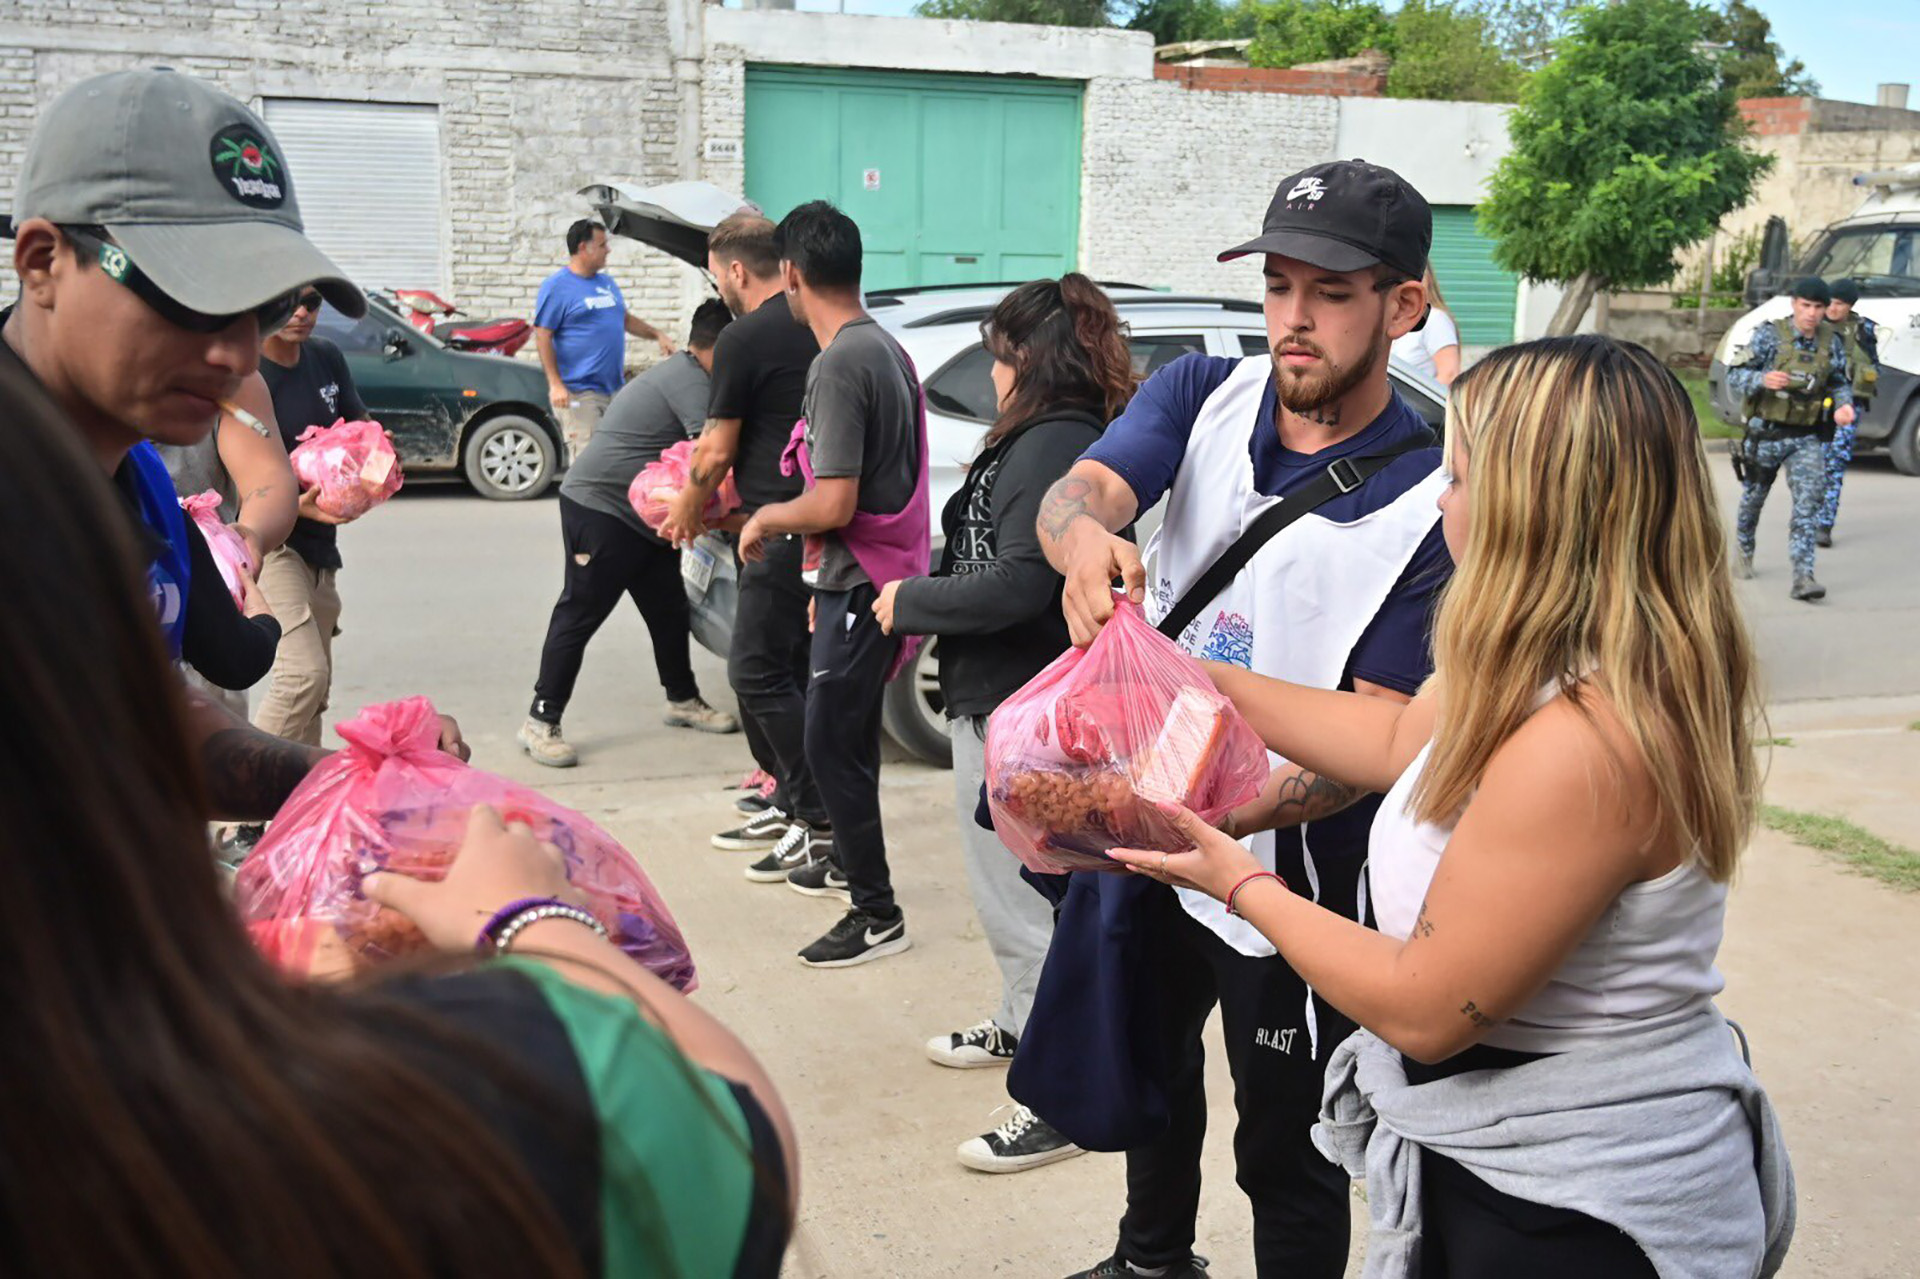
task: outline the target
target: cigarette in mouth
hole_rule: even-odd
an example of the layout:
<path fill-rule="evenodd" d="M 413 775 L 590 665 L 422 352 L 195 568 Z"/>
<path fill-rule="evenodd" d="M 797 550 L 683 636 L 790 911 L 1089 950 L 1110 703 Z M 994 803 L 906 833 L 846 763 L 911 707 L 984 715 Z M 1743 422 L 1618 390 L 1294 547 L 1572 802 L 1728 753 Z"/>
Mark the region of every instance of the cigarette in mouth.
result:
<path fill-rule="evenodd" d="M 269 428 L 257 417 L 238 405 L 228 400 L 219 400 L 219 405 L 222 410 L 264 438 L 269 436 Z"/>

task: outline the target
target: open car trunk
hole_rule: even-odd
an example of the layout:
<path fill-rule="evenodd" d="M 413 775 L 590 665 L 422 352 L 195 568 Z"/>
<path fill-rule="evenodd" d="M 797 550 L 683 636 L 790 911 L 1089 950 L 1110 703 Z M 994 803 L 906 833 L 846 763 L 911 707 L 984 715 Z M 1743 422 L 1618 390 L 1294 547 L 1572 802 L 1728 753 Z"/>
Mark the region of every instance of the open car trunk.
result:
<path fill-rule="evenodd" d="M 582 187 L 578 193 L 588 199 L 610 234 L 630 238 L 661 250 L 703 271 L 707 265 L 707 233 L 728 215 L 753 205 L 740 197 L 707 182 L 690 181 L 643 187 L 617 183 L 598 183 Z"/>

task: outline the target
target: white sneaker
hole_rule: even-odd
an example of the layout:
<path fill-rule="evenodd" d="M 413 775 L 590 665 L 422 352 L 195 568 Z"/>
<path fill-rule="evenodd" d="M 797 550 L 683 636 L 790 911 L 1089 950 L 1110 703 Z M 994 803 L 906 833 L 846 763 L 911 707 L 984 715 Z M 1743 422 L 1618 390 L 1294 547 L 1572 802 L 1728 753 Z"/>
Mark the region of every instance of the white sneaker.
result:
<path fill-rule="evenodd" d="M 710 706 L 702 698 L 696 697 L 689 700 L 669 703 L 663 721 L 668 727 L 683 727 L 716 734 L 730 734 L 740 731 L 739 722 L 733 715 Z"/>
<path fill-rule="evenodd" d="M 1017 1172 L 1073 1157 L 1085 1152 L 1024 1105 L 1013 1105 L 1011 1116 L 995 1130 L 961 1143 L 957 1151 L 960 1162 L 969 1168 L 988 1173 Z"/>
<path fill-rule="evenodd" d="M 1007 1066 L 1013 1058 L 1018 1041 L 1017 1036 L 1001 1028 L 990 1018 L 965 1029 L 934 1037 L 926 1042 L 926 1054 L 935 1063 L 959 1069 Z"/>
<path fill-rule="evenodd" d="M 577 753 L 564 739 L 559 724 L 551 724 L 529 717 L 523 724 L 516 735 L 516 740 L 534 761 L 550 767 L 562 768 L 575 766 L 578 761 Z"/>

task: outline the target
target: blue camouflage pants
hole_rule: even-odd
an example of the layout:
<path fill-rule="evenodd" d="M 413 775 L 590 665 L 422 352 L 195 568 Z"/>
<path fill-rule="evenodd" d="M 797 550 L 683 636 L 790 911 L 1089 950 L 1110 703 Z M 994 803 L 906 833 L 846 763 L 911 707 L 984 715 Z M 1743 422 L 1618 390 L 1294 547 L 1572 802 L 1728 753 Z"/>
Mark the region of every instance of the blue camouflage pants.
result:
<path fill-rule="evenodd" d="M 1758 518 L 1779 470 L 1785 469 L 1792 501 L 1788 549 L 1795 576 L 1812 576 L 1815 554 L 1815 535 L 1826 483 L 1826 451 L 1819 434 L 1809 433 L 1748 440 L 1745 447 L 1748 471 L 1739 506 L 1736 527 L 1737 544 L 1744 555 L 1754 554 Z"/>
<path fill-rule="evenodd" d="M 1845 471 L 1853 456 L 1857 425 L 1835 426 L 1833 438 L 1826 444 L 1825 483 L 1822 503 L 1817 522 L 1818 528 L 1830 530 L 1835 526 Z"/>

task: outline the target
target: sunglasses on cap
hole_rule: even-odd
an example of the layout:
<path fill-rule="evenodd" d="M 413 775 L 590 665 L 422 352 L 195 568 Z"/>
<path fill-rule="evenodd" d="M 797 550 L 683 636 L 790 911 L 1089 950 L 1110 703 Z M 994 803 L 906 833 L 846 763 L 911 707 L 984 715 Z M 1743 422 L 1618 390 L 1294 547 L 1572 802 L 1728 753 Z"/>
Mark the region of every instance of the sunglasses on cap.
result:
<path fill-rule="evenodd" d="M 97 228 L 60 226 L 61 233 L 75 246 L 78 255 L 95 260 L 105 274 L 123 286 L 169 323 L 196 334 L 218 334 L 250 314 L 257 322 L 261 338 L 272 335 L 282 329 L 309 294 L 317 307 L 319 292 L 308 287 L 282 294 L 246 311 L 217 316 L 197 311 L 175 300 L 135 265 L 125 252 Z"/>

